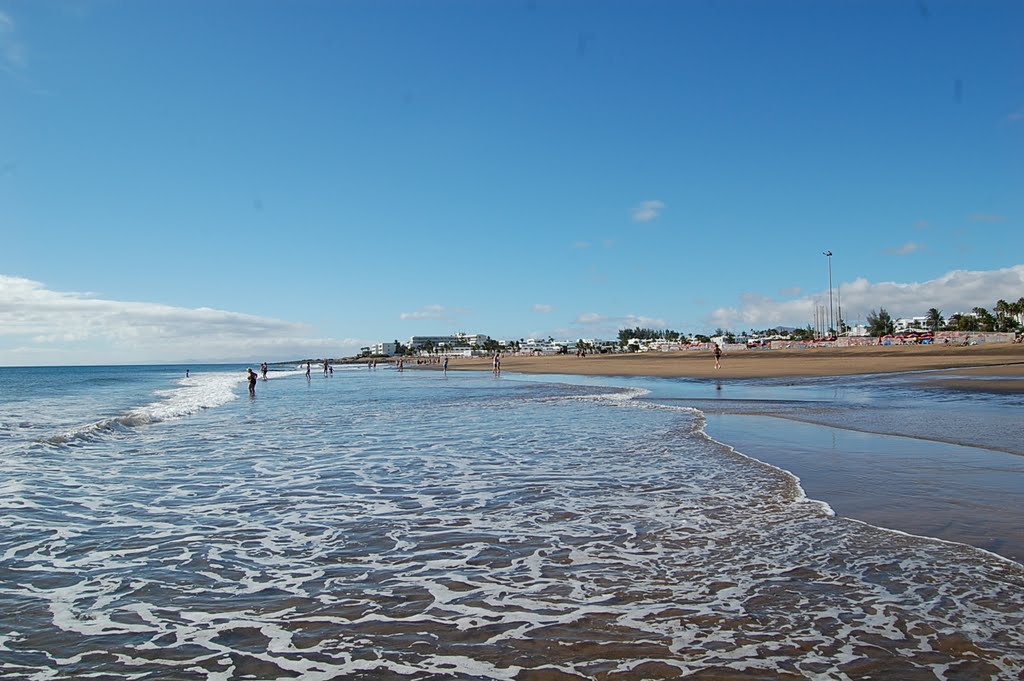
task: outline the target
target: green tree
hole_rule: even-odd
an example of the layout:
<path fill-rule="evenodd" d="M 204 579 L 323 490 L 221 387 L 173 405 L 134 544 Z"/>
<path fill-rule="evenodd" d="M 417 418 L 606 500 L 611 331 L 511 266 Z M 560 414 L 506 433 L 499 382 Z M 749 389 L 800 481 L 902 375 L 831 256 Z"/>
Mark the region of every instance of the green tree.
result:
<path fill-rule="evenodd" d="M 986 308 L 980 307 L 976 307 L 972 310 L 977 320 L 979 328 L 977 330 L 985 332 L 995 331 L 996 319 Z"/>
<path fill-rule="evenodd" d="M 806 328 L 800 329 L 801 328 L 794 329 L 790 334 L 791 338 L 795 340 L 811 340 L 816 336 L 816 332 L 809 323 Z"/>
<path fill-rule="evenodd" d="M 955 325 L 956 330 L 968 332 L 981 330 L 977 317 L 973 315 L 957 314 L 950 318 L 951 326 L 953 323 L 954 316 L 956 320 Z"/>
<path fill-rule="evenodd" d="M 1001 299 L 995 304 L 996 318 L 996 331 L 1010 331 L 1016 328 L 1019 324 L 1017 317 L 1017 305 Z"/>
<path fill-rule="evenodd" d="M 870 336 L 882 336 L 894 333 L 894 322 L 889 314 L 884 308 L 880 308 L 877 312 L 873 310 L 868 314 L 866 319 Z"/>
<path fill-rule="evenodd" d="M 936 333 L 943 324 L 943 316 L 941 311 L 933 307 L 928 310 L 926 316 L 926 320 L 929 327 Z"/>

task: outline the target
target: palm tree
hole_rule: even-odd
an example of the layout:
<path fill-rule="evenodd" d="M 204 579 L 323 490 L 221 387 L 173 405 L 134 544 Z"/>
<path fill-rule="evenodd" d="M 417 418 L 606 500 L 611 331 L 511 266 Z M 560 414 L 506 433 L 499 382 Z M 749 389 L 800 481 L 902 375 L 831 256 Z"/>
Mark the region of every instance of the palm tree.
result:
<path fill-rule="evenodd" d="M 943 323 L 943 316 L 941 311 L 933 307 L 927 311 L 926 320 L 933 332 L 937 332 Z"/>
<path fill-rule="evenodd" d="M 1014 303 L 1009 303 L 1009 313 L 1014 319 L 1018 326 L 1024 324 L 1024 298 L 1020 298 Z"/>
<path fill-rule="evenodd" d="M 976 330 L 983 331 L 993 331 L 995 326 L 995 319 L 987 309 L 979 306 L 972 309 L 980 327 Z"/>
<path fill-rule="evenodd" d="M 977 316 L 973 315 L 961 314 L 963 315 L 955 315 L 957 318 L 957 330 L 962 331 L 970 331 L 975 332 L 980 330 L 980 324 Z"/>
<path fill-rule="evenodd" d="M 866 319 L 869 327 L 869 334 L 872 336 L 882 336 L 893 333 L 894 329 L 894 323 L 890 315 L 884 308 L 880 308 L 877 312 L 873 311 L 869 312 Z"/>
<path fill-rule="evenodd" d="M 1011 304 L 1001 298 L 995 305 L 994 310 L 995 308 L 997 319 L 997 330 L 1006 331 L 1006 324 L 1008 315 L 1011 313 Z"/>

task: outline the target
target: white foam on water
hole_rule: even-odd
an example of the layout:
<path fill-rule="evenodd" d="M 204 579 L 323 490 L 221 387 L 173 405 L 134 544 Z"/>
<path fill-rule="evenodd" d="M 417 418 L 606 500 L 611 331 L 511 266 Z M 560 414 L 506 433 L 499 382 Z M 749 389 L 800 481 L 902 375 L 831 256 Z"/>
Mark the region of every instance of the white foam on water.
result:
<path fill-rule="evenodd" d="M 512 679 L 552 672 L 584 678 L 726 673 L 848 679 L 867 667 L 878 677 L 907 675 L 906 657 L 941 679 L 962 676 L 1013 678 L 1024 670 L 1024 570 L 965 548 L 892 533 L 834 517 L 826 507 L 805 501 L 794 478 L 705 438 L 699 413 L 606 396 L 534 398 L 552 387 L 511 397 L 488 387 L 469 400 L 436 396 L 367 411 L 352 392 L 330 402 L 301 381 L 290 399 L 307 399 L 293 411 L 273 414 L 285 427 L 251 429 L 288 400 L 256 400 L 213 413 L 207 428 L 150 429 L 121 448 L 117 442 L 67 453 L 53 465 L 36 468 L 26 456 L 1 473 L 0 486 L 20 502 L 0 516 L 0 554 L 14 579 L 0 584 L 0 597 L 31 617 L 0 616 L 5 674 L 33 668 L 40 678 L 86 676 L 231 679 L 256 666 L 265 678 L 329 679 L 357 675 Z M 381 376 L 415 386 L 414 378 L 370 373 L 366 380 Z M 339 391 L 354 374 L 321 386 Z M 160 456 L 121 455 L 129 449 Z"/>
<path fill-rule="evenodd" d="M 140 426 L 192 415 L 205 409 L 216 408 L 238 398 L 237 388 L 246 380 L 244 374 L 221 372 L 195 374 L 189 377 L 178 379 L 174 388 L 156 390 L 155 394 L 160 398 L 140 407 L 134 408 L 117 417 L 101 419 L 49 438 L 45 441 L 52 444 L 61 444 L 76 440 L 88 439 L 108 433 L 127 432 Z"/>

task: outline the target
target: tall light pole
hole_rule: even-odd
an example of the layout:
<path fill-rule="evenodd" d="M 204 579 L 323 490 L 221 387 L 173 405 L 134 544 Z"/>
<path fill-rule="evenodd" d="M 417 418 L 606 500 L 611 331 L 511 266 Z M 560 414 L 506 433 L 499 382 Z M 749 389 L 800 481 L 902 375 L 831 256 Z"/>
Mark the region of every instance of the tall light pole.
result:
<path fill-rule="evenodd" d="M 832 281 L 831 258 L 833 254 L 830 250 L 827 250 L 822 253 L 827 257 L 828 265 L 829 289 L 829 331 L 834 327 L 834 320 L 832 300 Z"/>

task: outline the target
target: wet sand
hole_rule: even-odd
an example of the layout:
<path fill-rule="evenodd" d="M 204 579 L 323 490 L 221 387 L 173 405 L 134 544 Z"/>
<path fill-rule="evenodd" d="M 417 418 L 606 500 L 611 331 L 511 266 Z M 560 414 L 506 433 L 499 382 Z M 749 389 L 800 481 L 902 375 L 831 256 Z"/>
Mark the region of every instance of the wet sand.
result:
<path fill-rule="evenodd" d="M 974 546 L 1024 563 L 1024 535 L 1019 531 L 1024 518 L 1024 457 L 980 448 L 895 436 L 870 433 L 763 416 L 706 414 L 708 435 L 735 447 L 739 452 L 794 473 L 809 498 L 826 501 L 839 516 L 860 520 L 873 525 Z"/>
<path fill-rule="evenodd" d="M 951 388 L 980 388 L 1024 391 L 1024 381 L 1013 381 L 1024 377 L 1024 344 L 993 344 L 966 347 L 948 346 L 881 346 L 777 350 L 741 350 L 723 355 L 720 369 L 715 369 L 713 356 L 707 351 L 656 352 L 589 356 L 581 358 L 574 355 L 532 357 L 526 356 L 504 356 L 501 362 L 501 370 L 525 373 L 704 378 L 818 377 L 937 370 L 950 370 L 950 379 L 942 384 Z M 448 370 L 491 370 L 490 358 L 452 359 Z M 974 381 L 979 376 L 987 377 L 985 381 Z"/>

